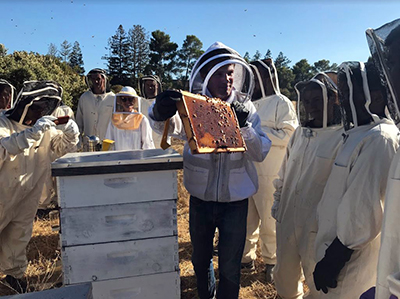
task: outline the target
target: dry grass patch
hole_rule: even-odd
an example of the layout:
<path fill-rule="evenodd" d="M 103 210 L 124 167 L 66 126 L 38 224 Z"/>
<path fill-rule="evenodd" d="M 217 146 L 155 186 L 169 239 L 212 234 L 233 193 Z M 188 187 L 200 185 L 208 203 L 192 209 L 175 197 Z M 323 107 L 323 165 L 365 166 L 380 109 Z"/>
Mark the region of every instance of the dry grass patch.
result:
<path fill-rule="evenodd" d="M 28 288 L 28 292 L 33 292 L 62 286 L 62 273 L 60 261 L 60 252 L 58 249 L 58 243 L 59 237 L 57 232 L 52 231 L 49 219 L 45 218 L 43 219 L 36 219 L 34 223 L 32 237 L 27 247 L 28 266 L 25 274 Z M 0 282 L 0 296 L 17 294 L 16 291 L 12 289 L 6 284 Z"/>

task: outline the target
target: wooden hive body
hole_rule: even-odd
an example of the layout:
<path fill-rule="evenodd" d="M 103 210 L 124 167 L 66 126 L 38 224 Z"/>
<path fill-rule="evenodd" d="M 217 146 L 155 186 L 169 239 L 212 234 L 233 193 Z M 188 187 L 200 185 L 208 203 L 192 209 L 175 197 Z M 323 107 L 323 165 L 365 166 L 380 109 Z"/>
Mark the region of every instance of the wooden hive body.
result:
<path fill-rule="evenodd" d="M 58 196 L 59 194 L 62 256 L 64 284 L 71 285 L 92 282 L 93 290 L 93 298 L 149 298 L 153 299 L 164 298 L 180 298 L 179 262 L 176 211 L 177 189 L 177 170 L 182 168 L 182 157 L 171 149 L 166 151 L 158 150 L 101 152 L 68 154 L 52 164 L 53 175 L 57 176 Z"/>

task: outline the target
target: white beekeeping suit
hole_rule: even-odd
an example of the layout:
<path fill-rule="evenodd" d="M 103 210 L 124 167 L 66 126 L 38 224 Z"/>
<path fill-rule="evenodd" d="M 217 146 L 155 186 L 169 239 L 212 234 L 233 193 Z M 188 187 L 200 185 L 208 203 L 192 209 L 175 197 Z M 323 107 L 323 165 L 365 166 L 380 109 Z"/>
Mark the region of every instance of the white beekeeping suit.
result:
<path fill-rule="evenodd" d="M 33 223 L 40 197 L 42 193 L 44 183 L 48 178 L 51 170 L 50 165 L 52 161 L 53 153 L 59 156 L 76 149 L 79 138 L 79 129 L 74 121 L 70 120 L 65 124 L 56 126 L 54 122 L 56 118 L 49 115 L 55 110 L 61 99 L 62 88 L 58 83 L 50 81 L 30 81 L 24 83 L 24 87 L 19 94 L 15 105 L 13 109 L 8 110 L 6 114 L 0 116 L 0 172 L 2 176 L 0 182 L 0 272 L 7 275 L 6 280 L 11 284 L 22 277 L 27 266 L 26 253 L 26 247 L 31 237 Z"/>
<path fill-rule="evenodd" d="M 313 287 L 312 272 L 315 266 L 314 253 L 314 241 L 317 228 L 316 217 L 316 208 L 321 197 L 342 137 L 343 129 L 341 122 L 336 86 L 325 74 L 321 73 L 309 81 L 300 82 L 295 86 L 298 94 L 298 114 L 301 126 L 296 129 L 289 142 L 278 177 L 274 182 L 276 190 L 274 194 L 275 200 L 271 212 L 276 221 L 277 247 L 277 263 L 274 270 L 274 277 L 276 289 L 281 298 L 303 298 L 303 287 L 302 282 L 303 274 L 312 295 L 318 294 Z"/>
<path fill-rule="evenodd" d="M 76 121 L 82 134 L 86 136 L 96 136 L 103 140 L 110 120 L 113 112 L 114 98 L 115 96 L 113 92 L 106 92 L 107 79 L 104 70 L 100 69 L 94 69 L 90 71 L 86 77 L 86 82 L 89 88 L 89 90 L 82 94 L 79 100 L 76 115 Z M 104 85 L 102 91 L 96 91 L 91 78 L 99 74 L 104 79 Z"/>
<path fill-rule="evenodd" d="M 199 59 L 193 69 L 190 79 L 190 92 L 203 94 L 212 97 L 207 88 L 208 81 L 211 77 L 220 67 L 231 64 L 235 64 L 235 77 L 232 92 L 226 102 L 231 103 L 236 100 L 244 104 L 249 111 L 248 120 L 250 126 L 242 127 L 241 131 L 247 146 L 246 153 L 210 154 L 193 155 L 190 151 L 188 143 L 185 144 L 183 156 L 185 161 L 184 183 L 190 194 L 204 200 L 228 202 L 235 201 L 252 195 L 258 190 L 258 183 L 257 174 L 252 161 L 263 161 L 269 151 L 272 141 L 262 132 L 260 120 L 255 108 L 250 99 L 253 81 L 250 86 L 245 86 L 246 74 L 252 76 L 251 70 L 238 53 L 220 42 L 216 42 L 210 46 L 204 55 L 213 54 L 208 60 L 200 64 L 201 60 Z M 186 139 L 185 129 L 177 112 L 170 119 L 169 134 L 181 139 Z M 150 123 L 153 129 L 160 133 L 163 132 L 165 122 L 155 120 L 153 106 L 148 110 L 153 112 L 149 116 Z M 221 59 L 226 59 L 218 63 L 208 72 L 204 79 L 200 73 L 209 61 Z M 212 168 L 228 170 L 221 174 L 224 178 L 219 181 L 230 181 L 229 185 L 219 183 L 221 190 L 215 188 L 218 182 L 214 181 L 218 175 Z M 220 159 L 224 159 L 223 164 L 229 164 L 236 160 L 242 161 L 231 169 L 225 166 L 218 166 Z M 214 179 L 207 179 L 208 173 Z M 243 91 L 244 87 L 248 90 Z"/>
<path fill-rule="evenodd" d="M 151 149 L 155 148 L 152 138 L 152 131 L 148 119 L 143 114 L 139 113 L 140 109 L 140 102 L 136 92 L 132 87 L 127 86 L 122 88 L 120 92 L 115 97 L 114 113 L 113 113 L 112 118 L 108 126 L 105 138 L 115 141 L 114 146 L 114 150 L 126 150 L 147 149 Z"/>
<path fill-rule="evenodd" d="M 52 202 L 56 202 L 57 198 L 56 185 L 56 179 L 51 176 L 50 172 L 47 180 L 44 185 L 42 194 L 39 203 L 38 209 L 47 209 Z M 56 117 L 69 116 L 70 119 L 75 120 L 74 114 L 72 109 L 67 105 L 62 102 L 60 104 L 51 115 Z M 52 156 L 52 161 L 56 161 L 55 160 L 60 157 L 53 153 Z M 58 132 L 56 131 L 52 133 L 58 134 Z"/>
<path fill-rule="evenodd" d="M 400 230 L 398 224 L 398 217 L 400 209 L 400 151 L 397 152 L 393 159 L 389 170 L 384 209 L 384 215 L 382 228 L 381 243 L 377 270 L 376 293 L 375 298 L 380 299 L 387 299 L 392 294 L 400 297 Z M 366 33 L 370 49 L 375 62 L 386 80 L 389 92 L 389 106 L 392 118 L 398 125 L 400 118 L 399 108 L 400 92 L 400 67 L 398 55 L 400 47 L 400 18 L 380 27 L 376 30 L 368 29 Z"/>
<path fill-rule="evenodd" d="M 140 83 L 140 91 L 142 96 L 140 99 L 141 103 L 140 108 L 140 112 L 147 118 L 149 118 L 149 109 L 152 105 L 155 100 L 157 95 L 162 92 L 162 86 L 160 78 L 156 75 L 146 75 L 148 76 L 141 77 L 139 81 Z M 152 130 L 152 136 L 154 144 L 156 148 L 162 148 L 160 147 L 162 136 L 163 135 L 156 132 L 157 131 Z M 168 141 L 170 145 L 170 138 L 169 136 Z"/>
<path fill-rule="evenodd" d="M 278 83 L 278 76 L 274 65 L 271 59 L 262 61 L 260 60 L 252 63 L 251 65 L 255 79 L 255 89 L 252 100 L 261 121 L 261 127 L 264 133 L 266 133 L 272 143 L 269 153 L 264 161 L 260 163 L 255 163 L 259 180 L 259 188 L 257 193 L 249 198 L 249 205 L 247 221 L 247 231 L 245 248 L 242 260 L 242 264 L 246 264 L 250 263 L 252 267 L 256 258 L 256 250 L 258 239 L 260 239 L 262 257 L 266 267 L 267 282 L 271 282 L 272 267 L 276 262 L 276 244 L 275 221 L 271 216 L 270 211 L 274 200 L 273 195 L 275 189 L 272 182 L 276 178 L 286 151 L 286 147 L 292 134 L 298 125 L 296 113 L 292 104 L 289 99 L 280 93 Z"/>
<path fill-rule="evenodd" d="M 378 76 L 372 64 L 365 66 L 360 62 L 350 62 L 339 65 L 338 83 L 340 99 L 344 114 L 345 134 L 317 210 L 318 230 L 315 243 L 317 264 L 314 273 L 315 288 L 321 289 L 320 298 L 333 298 L 337 299 L 358 298 L 366 290 L 375 284 L 377 263 L 380 241 L 379 236 L 381 228 L 383 214 L 382 203 L 385 194 L 389 165 L 399 145 L 398 130 L 394 123 L 385 117 L 385 104 L 386 94 Z"/>
<path fill-rule="evenodd" d="M 262 162 L 270 149 L 271 141 L 261 129 L 261 122 L 253 104 L 250 100 L 253 83 L 253 74 L 245 60 L 234 50 L 217 41 L 210 46 L 194 65 L 190 78 L 189 86 L 192 93 L 199 93 L 212 97 L 217 97 L 230 104 L 237 117 L 240 131 L 247 146 L 246 152 L 199 154 L 192 153 L 187 141 L 184 147 L 183 155 L 184 171 L 184 184 L 190 195 L 190 208 L 189 227 L 193 249 L 192 260 L 197 280 L 197 289 L 200 298 L 214 298 L 215 294 L 220 298 L 238 298 L 240 286 L 240 265 L 245 241 L 248 198 L 256 193 L 258 188 L 258 177 L 253 161 Z M 155 130 L 162 132 L 165 124 L 165 120 L 170 119 L 169 133 L 186 140 L 186 137 L 181 120 L 177 112 L 176 101 L 181 100 L 182 96 L 178 91 L 168 90 L 158 95 L 154 105 L 149 110 L 150 123 Z M 217 291 L 212 260 L 213 250 L 213 236 L 217 227 L 219 231 L 219 242 L 218 246 L 219 266 L 219 283 Z"/>

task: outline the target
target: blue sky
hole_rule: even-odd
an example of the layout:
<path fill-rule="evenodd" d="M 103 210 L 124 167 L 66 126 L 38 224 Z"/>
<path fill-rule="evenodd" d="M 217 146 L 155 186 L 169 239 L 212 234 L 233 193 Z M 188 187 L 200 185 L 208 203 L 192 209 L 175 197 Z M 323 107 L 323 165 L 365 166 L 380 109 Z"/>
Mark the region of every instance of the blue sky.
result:
<path fill-rule="evenodd" d="M 243 55 L 247 51 L 252 55 L 258 50 L 264 55 L 269 48 L 275 58 L 280 50 L 294 63 L 306 57 L 310 64 L 323 58 L 338 63 L 349 60 L 367 60 L 369 53 L 364 31 L 369 27 L 376 28 L 385 23 L 400 17 L 400 1 L 317 1 L 313 0 L 305 1 L 236 1 L 219 0 L 193 1 L 154 1 L 148 0 L 138 1 L 118 0 L 114 1 L 70 0 L 39 0 L 33 1 L 11 0 L 2 0 L 1 5 L 3 11 L 0 26 L 0 42 L 5 45 L 9 53 L 20 50 L 31 51 L 46 54 L 50 43 L 55 43 L 58 47 L 65 39 L 71 43 L 77 41 L 81 44 L 86 72 L 95 67 L 106 67 L 105 61 L 100 58 L 105 55 L 108 38 L 113 35 L 120 24 L 127 30 L 137 24 L 142 25 L 150 33 L 155 30 L 161 30 L 170 35 L 172 41 L 181 46 L 186 35 L 196 35 L 203 43 L 204 50 L 215 41 L 220 41 L 233 48 Z"/>

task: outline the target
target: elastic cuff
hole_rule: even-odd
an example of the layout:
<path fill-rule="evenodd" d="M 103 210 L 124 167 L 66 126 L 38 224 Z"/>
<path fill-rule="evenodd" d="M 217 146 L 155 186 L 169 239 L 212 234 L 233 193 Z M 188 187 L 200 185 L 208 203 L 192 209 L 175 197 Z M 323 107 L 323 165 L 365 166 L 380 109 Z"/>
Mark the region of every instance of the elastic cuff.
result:
<path fill-rule="evenodd" d="M 247 140 L 251 139 L 253 137 L 254 133 L 255 133 L 253 128 L 251 126 L 248 126 L 240 128 L 241 133 L 244 139 Z"/>
<path fill-rule="evenodd" d="M 332 243 L 327 249 L 326 251 L 326 255 L 332 256 L 340 258 L 344 261 L 346 262 L 350 260 L 351 256 L 354 251 L 355 250 L 350 249 L 343 244 L 339 239 L 337 236 Z"/>

